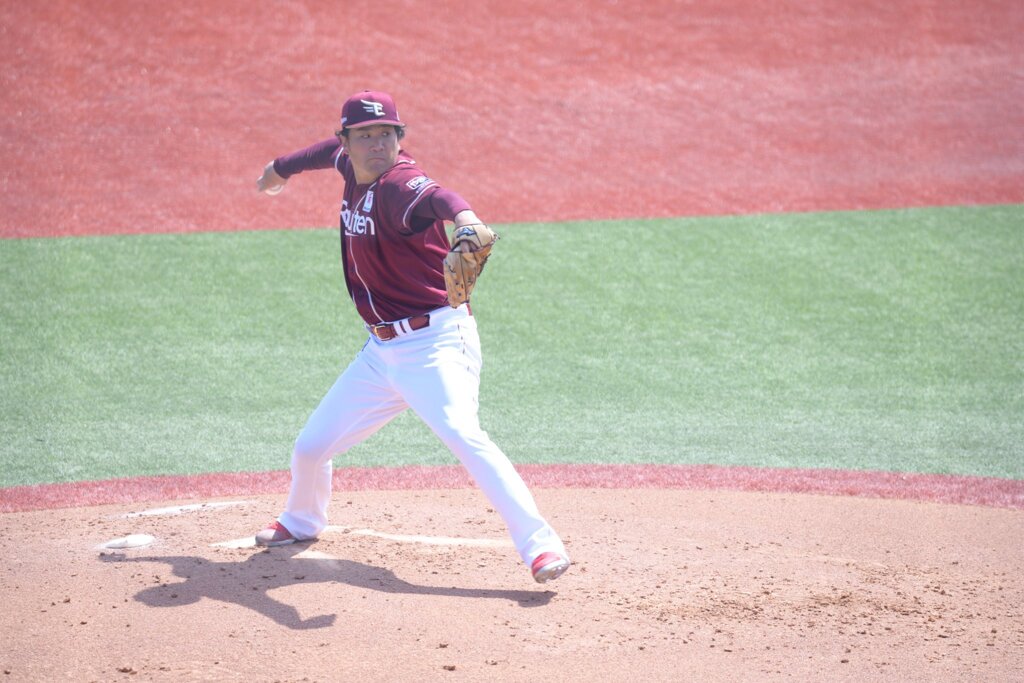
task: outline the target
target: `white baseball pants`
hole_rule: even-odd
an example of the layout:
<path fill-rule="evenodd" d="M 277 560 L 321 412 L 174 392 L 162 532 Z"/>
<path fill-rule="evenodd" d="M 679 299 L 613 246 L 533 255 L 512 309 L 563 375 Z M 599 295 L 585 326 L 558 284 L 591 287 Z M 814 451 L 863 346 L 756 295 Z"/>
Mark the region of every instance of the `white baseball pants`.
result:
<path fill-rule="evenodd" d="M 291 486 L 286 509 L 278 519 L 297 539 L 316 537 L 327 525 L 332 479 L 332 459 L 366 439 L 407 408 L 412 408 L 459 460 L 507 524 L 514 546 L 528 567 L 542 552 L 555 551 L 567 556 L 562 541 L 540 513 L 530 491 L 505 455 L 479 426 L 478 401 L 481 361 L 480 341 L 475 320 L 464 305 L 457 309 L 446 307 L 431 312 L 429 326 L 383 342 L 371 335 L 362 350 L 337 380 L 310 417 L 296 441 L 291 463 Z"/>

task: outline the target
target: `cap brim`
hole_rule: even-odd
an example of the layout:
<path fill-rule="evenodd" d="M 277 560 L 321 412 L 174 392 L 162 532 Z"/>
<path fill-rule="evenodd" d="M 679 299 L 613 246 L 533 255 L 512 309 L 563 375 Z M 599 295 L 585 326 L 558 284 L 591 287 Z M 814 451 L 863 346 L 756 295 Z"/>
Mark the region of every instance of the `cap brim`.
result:
<path fill-rule="evenodd" d="M 378 125 L 388 125 L 402 127 L 406 127 L 404 123 L 399 121 L 384 119 L 378 120 L 371 120 L 349 125 L 345 125 L 344 128 L 351 129 L 355 129 Z"/>

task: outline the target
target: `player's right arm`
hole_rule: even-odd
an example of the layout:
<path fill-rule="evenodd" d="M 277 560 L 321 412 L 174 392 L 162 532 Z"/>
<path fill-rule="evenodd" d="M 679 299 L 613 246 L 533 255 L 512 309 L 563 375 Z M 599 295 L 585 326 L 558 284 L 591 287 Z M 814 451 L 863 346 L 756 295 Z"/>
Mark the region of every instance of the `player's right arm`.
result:
<path fill-rule="evenodd" d="M 342 151 L 342 144 L 338 138 L 334 137 L 317 143 L 306 148 L 278 158 L 268 163 L 265 167 L 262 174 L 257 180 L 257 191 L 275 195 L 282 190 L 285 184 L 290 177 L 304 171 L 334 168 L 337 157 Z"/>

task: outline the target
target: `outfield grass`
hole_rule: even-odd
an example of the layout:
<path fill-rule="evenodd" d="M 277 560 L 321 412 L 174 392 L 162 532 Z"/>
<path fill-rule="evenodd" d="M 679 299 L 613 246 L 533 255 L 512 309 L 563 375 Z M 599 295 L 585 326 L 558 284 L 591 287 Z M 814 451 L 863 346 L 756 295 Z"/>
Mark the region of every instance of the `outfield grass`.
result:
<path fill-rule="evenodd" d="M 991 207 L 507 226 L 473 301 L 485 347 L 481 419 L 515 462 L 707 463 L 957 473 L 1024 479 L 1024 206 Z M 295 435 L 311 410 L 365 339 L 341 280 L 335 230 L 0 240 L 0 329 L 3 349 L 0 358 L 0 486 L 135 475 L 285 469 Z M 452 463 L 453 459 L 418 421 L 407 414 L 336 464 L 385 465 Z"/>

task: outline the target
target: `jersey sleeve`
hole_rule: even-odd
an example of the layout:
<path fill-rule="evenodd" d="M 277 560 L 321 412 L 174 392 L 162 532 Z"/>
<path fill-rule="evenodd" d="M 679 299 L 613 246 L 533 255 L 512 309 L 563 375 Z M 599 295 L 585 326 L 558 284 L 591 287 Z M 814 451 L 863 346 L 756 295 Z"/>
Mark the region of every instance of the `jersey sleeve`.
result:
<path fill-rule="evenodd" d="M 274 160 L 274 169 L 281 177 L 286 179 L 303 171 L 336 168 L 336 163 L 343 150 L 341 141 L 335 137 L 314 144 L 310 146 Z"/>
<path fill-rule="evenodd" d="M 413 213 L 413 218 L 420 219 L 453 221 L 456 215 L 465 210 L 471 210 L 471 206 L 456 192 L 437 186 L 424 190 L 424 196 L 415 206 Z"/>
<path fill-rule="evenodd" d="M 397 168 L 388 175 L 387 182 L 383 183 L 380 189 L 383 206 L 388 207 L 389 223 L 393 225 L 403 234 L 410 234 L 424 230 L 438 219 L 417 217 L 416 212 L 418 207 L 429 198 L 431 191 L 439 188 L 438 184 L 413 165 L 404 165 Z"/>

